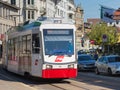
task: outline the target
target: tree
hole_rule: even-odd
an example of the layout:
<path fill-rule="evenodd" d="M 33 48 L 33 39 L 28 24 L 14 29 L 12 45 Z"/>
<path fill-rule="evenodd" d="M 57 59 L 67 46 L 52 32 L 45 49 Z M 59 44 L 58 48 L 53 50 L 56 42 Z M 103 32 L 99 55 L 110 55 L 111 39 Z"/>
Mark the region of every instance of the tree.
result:
<path fill-rule="evenodd" d="M 99 23 L 101 24 L 97 24 L 93 26 L 91 26 L 91 32 L 87 34 L 90 40 L 94 40 L 96 45 L 101 45 L 103 42 L 103 37 L 102 39 L 103 35 L 105 35 L 107 36 L 107 42 L 104 43 L 107 45 L 109 45 L 117 43 L 118 39 L 116 31 L 116 28 L 111 26 L 107 26 L 107 24 L 105 23 Z"/>

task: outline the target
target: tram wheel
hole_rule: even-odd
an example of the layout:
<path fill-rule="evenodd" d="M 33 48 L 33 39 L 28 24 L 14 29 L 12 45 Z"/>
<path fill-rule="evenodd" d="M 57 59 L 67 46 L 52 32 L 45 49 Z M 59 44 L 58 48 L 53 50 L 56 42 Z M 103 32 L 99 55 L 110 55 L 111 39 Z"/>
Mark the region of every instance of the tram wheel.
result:
<path fill-rule="evenodd" d="M 25 72 L 24 75 L 24 77 L 29 79 L 30 78 L 30 74 L 27 72 Z"/>

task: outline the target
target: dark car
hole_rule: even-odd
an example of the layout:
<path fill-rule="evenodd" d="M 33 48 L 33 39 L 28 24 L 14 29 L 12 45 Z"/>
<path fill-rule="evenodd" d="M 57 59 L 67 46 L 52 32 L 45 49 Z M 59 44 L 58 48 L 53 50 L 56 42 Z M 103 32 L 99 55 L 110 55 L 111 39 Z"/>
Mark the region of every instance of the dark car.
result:
<path fill-rule="evenodd" d="M 79 54 L 78 57 L 78 71 L 83 70 L 94 70 L 95 68 L 95 61 L 97 60 L 93 59 L 93 57 L 91 55 L 87 54 Z"/>
<path fill-rule="evenodd" d="M 80 54 L 86 54 L 86 52 L 82 50 L 79 50 L 78 52 L 78 56 Z"/>

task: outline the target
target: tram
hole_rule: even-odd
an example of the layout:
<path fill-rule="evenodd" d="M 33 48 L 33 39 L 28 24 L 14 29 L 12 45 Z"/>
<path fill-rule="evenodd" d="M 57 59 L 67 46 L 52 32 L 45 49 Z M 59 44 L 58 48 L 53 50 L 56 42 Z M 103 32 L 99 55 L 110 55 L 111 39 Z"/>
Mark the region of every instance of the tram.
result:
<path fill-rule="evenodd" d="M 29 75 L 32 76 L 43 78 L 63 78 L 61 79 L 68 78 L 75 78 L 77 75 L 77 65 L 75 47 L 75 33 L 76 29 L 73 23 L 68 22 L 62 19 L 48 18 L 39 18 L 38 20 L 30 22 L 28 24 L 21 26 L 13 28 L 7 32 L 6 31 L 6 36 L 3 42 L 3 55 L 2 59 L 3 67 L 4 68 L 11 72 L 22 75 L 29 76 Z"/>

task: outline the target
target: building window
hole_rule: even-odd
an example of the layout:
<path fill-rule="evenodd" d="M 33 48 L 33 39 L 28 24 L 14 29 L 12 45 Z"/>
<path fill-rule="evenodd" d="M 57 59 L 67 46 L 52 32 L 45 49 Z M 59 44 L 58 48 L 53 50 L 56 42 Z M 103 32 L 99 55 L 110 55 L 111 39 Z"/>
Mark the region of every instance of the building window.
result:
<path fill-rule="evenodd" d="M 5 18 L 5 8 L 3 8 L 3 18 Z"/>
<path fill-rule="evenodd" d="M 74 15 L 70 14 L 69 13 L 69 18 L 72 19 L 73 17 L 72 16 Z"/>
<path fill-rule="evenodd" d="M 61 9 L 60 14 L 60 16 L 63 17 L 63 11 Z"/>
<path fill-rule="evenodd" d="M 30 19 L 30 11 L 28 11 L 28 19 Z"/>
<path fill-rule="evenodd" d="M 16 0 L 11 0 L 11 5 L 16 5 Z"/>
<path fill-rule="evenodd" d="M 35 17 L 35 12 L 33 11 L 28 11 L 28 19 L 34 19 Z"/>
<path fill-rule="evenodd" d="M 31 5 L 29 4 L 34 5 L 34 0 L 28 0 L 28 5 Z"/>
<path fill-rule="evenodd" d="M 82 18 L 82 15 L 80 13 L 76 13 L 76 18 Z"/>
<path fill-rule="evenodd" d="M 34 0 L 31 0 L 31 4 L 34 5 Z"/>
<path fill-rule="evenodd" d="M 58 15 L 60 15 L 60 10 L 58 8 Z"/>
<path fill-rule="evenodd" d="M 28 5 L 30 5 L 30 0 L 28 0 Z"/>
<path fill-rule="evenodd" d="M 34 11 L 32 11 L 32 19 L 34 19 Z"/>
<path fill-rule="evenodd" d="M 24 22 L 25 22 L 27 18 L 26 14 L 27 16 L 27 11 L 24 11 L 24 18 L 23 16 L 24 20 Z"/>

